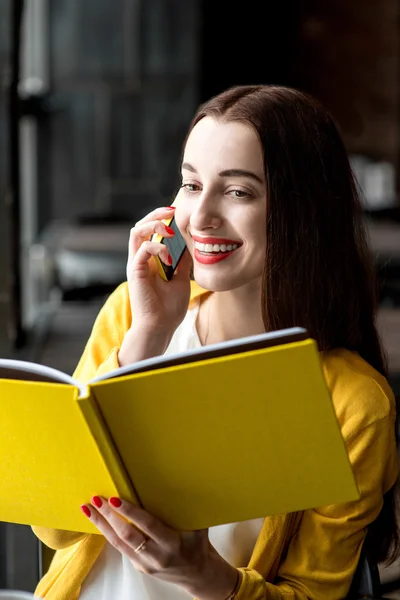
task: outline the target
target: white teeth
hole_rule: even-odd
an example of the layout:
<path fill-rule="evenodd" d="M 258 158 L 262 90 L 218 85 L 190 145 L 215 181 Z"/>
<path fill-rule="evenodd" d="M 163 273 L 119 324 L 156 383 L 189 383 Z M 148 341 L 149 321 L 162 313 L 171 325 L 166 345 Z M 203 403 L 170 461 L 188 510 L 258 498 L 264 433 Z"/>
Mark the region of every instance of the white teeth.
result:
<path fill-rule="evenodd" d="M 229 245 L 224 244 L 218 245 L 220 244 L 206 244 L 199 242 L 195 241 L 194 244 L 197 249 L 202 252 L 209 253 L 215 253 L 222 252 L 231 251 L 237 248 L 239 244 L 227 244 Z"/>

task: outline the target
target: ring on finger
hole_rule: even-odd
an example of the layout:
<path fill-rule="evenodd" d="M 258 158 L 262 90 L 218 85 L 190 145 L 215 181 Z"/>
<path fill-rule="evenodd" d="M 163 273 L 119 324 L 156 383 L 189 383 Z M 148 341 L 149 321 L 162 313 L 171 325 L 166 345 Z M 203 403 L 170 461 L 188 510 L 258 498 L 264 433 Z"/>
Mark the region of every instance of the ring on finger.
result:
<path fill-rule="evenodd" d="M 144 551 L 146 547 L 147 541 L 149 540 L 145 539 L 134 549 L 134 552 L 138 554 Z"/>

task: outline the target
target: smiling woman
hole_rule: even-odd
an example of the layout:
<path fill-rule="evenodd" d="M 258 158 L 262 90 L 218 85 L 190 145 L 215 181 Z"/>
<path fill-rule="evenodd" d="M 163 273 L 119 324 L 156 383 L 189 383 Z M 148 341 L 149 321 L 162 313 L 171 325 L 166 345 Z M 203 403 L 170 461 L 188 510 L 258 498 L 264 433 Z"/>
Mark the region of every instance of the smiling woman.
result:
<path fill-rule="evenodd" d="M 375 561 L 398 555 L 398 539 L 393 500 L 398 468 L 395 429 L 396 413 L 393 394 L 386 380 L 386 365 L 375 326 L 376 295 L 374 275 L 364 236 L 361 207 L 345 148 L 331 116 L 312 98 L 289 88 L 269 86 L 234 87 L 201 106 L 185 140 L 182 164 L 182 183 L 173 207 L 161 207 L 145 217 L 131 230 L 126 282 L 112 294 L 100 312 L 74 377 L 84 382 L 117 367 L 152 356 L 292 326 L 304 326 L 318 343 L 323 369 L 360 494 L 358 501 L 240 523 L 231 523 L 205 531 L 185 532 L 173 530 L 151 515 L 123 499 L 95 497 L 81 509 L 98 528 L 100 536 L 33 528 L 38 536 L 57 551 L 53 564 L 36 589 L 37 597 L 52 600 L 105 600 L 110 598 L 144 600 L 254 600 L 340 600 L 347 595 L 363 546 Z M 170 282 L 160 278 L 153 255 L 168 263 L 167 246 L 150 239 L 155 232 L 169 239 L 175 234 L 162 223 L 173 215 L 188 248 Z M 192 386 L 202 386 L 205 382 L 195 380 Z"/>
<path fill-rule="evenodd" d="M 266 188 L 262 148 L 257 133 L 249 124 L 215 119 L 207 115 L 194 126 L 186 142 L 182 166 L 182 186 L 176 198 L 176 221 L 194 259 L 194 278 L 199 285 L 207 289 L 222 292 L 245 286 L 246 296 L 250 294 L 259 299 L 261 278 L 266 252 Z M 254 323 L 254 333 L 265 331 L 258 301 L 258 324 Z M 240 332 L 231 331 L 230 336 L 240 338 Z M 218 265 L 215 269 L 206 268 L 210 265 Z M 219 325 L 225 326 L 218 316 Z M 221 245 L 226 247 L 221 254 Z"/>

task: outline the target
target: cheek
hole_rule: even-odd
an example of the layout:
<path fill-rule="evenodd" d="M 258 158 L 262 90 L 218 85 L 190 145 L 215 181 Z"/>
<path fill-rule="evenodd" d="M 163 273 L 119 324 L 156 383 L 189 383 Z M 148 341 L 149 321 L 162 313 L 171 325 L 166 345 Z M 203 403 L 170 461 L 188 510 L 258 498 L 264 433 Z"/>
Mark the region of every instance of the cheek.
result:
<path fill-rule="evenodd" d="M 266 240 L 266 228 L 264 220 L 259 219 L 252 229 L 251 242 L 251 252 L 252 260 L 254 267 L 257 271 L 263 268 L 265 262 L 267 241 Z"/>
<path fill-rule="evenodd" d="M 246 230 L 247 228 L 246 235 L 251 245 L 257 253 L 260 251 L 265 254 L 266 244 L 266 218 L 264 213 L 255 213 L 252 218 L 248 220 Z"/>

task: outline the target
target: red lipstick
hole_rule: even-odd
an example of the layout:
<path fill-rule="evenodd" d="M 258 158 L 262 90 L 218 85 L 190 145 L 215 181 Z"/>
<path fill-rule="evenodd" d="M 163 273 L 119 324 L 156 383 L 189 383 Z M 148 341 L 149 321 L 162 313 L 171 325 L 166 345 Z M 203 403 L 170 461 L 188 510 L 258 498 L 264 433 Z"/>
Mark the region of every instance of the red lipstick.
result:
<path fill-rule="evenodd" d="M 192 239 L 200 243 L 216 245 L 215 244 L 221 245 L 222 244 L 228 245 L 231 244 L 235 244 L 239 246 L 241 245 L 241 242 L 236 241 L 238 240 L 233 240 L 225 238 L 209 237 L 204 237 L 192 236 Z"/>
<path fill-rule="evenodd" d="M 194 257 L 197 262 L 208 265 L 214 264 L 222 261 L 227 258 L 237 250 L 237 248 L 234 250 L 226 252 L 222 252 L 213 254 L 204 254 L 200 252 L 196 247 L 194 250 Z"/>
<path fill-rule="evenodd" d="M 192 239 L 196 242 L 204 244 L 215 245 L 236 245 L 237 247 L 229 251 L 221 252 L 221 251 L 213 253 L 201 251 L 194 245 L 194 257 L 196 261 L 202 264 L 209 265 L 215 264 L 224 260 L 238 250 L 242 243 L 232 239 L 215 237 L 210 236 L 206 237 L 192 236 Z"/>

